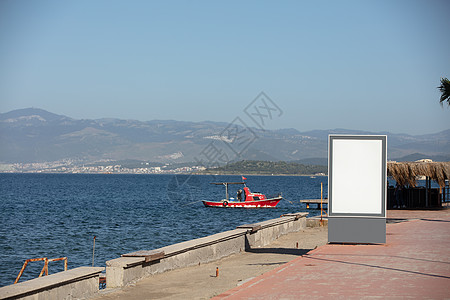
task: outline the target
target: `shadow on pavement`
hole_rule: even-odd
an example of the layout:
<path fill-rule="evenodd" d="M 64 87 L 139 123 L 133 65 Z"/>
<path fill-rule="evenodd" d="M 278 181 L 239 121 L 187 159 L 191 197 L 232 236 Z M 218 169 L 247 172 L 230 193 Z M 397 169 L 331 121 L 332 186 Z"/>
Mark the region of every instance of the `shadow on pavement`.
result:
<path fill-rule="evenodd" d="M 284 254 L 301 256 L 304 255 L 314 249 L 305 249 L 285 248 L 256 248 L 252 249 L 247 247 L 246 252 L 255 253 L 276 254 Z"/>

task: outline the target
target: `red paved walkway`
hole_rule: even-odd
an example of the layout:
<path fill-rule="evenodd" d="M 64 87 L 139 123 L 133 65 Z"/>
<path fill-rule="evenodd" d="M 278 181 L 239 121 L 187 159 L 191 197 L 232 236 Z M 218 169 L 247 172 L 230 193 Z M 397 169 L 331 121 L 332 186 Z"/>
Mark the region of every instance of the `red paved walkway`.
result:
<path fill-rule="evenodd" d="M 387 225 L 387 245 L 326 245 L 318 248 L 274 270 L 260 276 L 239 287 L 230 290 L 214 299 L 287 299 L 310 298 L 338 298 L 345 299 L 352 298 L 359 299 L 365 297 L 394 298 L 413 298 L 450 299 L 450 217 L 448 213 L 435 213 L 430 212 L 421 219 Z"/>

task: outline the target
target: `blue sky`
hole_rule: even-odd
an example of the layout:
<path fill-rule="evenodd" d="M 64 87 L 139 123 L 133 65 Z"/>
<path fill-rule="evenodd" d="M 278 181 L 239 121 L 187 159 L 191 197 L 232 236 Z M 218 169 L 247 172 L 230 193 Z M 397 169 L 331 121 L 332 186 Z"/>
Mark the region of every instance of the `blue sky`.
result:
<path fill-rule="evenodd" d="M 441 77 L 450 77 L 450 1 L 185 1 L 47 1 L 1 0 L 0 5 L 0 112 L 29 107 L 40 108 L 75 118 L 97 118 L 108 117 L 139 120 L 168 119 L 195 121 L 205 120 L 232 122 L 262 90 L 284 111 L 280 117 L 267 124 L 267 128 L 294 128 L 301 130 L 340 128 L 415 134 L 432 133 L 450 128 L 450 107 L 440 107 L 438 85 Z"/>

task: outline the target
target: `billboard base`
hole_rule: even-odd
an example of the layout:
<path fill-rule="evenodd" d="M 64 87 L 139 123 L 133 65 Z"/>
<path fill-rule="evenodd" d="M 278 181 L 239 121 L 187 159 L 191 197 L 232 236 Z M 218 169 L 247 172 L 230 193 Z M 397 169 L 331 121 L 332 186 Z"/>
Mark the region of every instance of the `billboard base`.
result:
<path fill-rule="evenodd" d="M 355 217 L 334 217 L 328 216 L 328 243 L 357 243 L 382 244 L 386 243 L 386 218 Z"/>

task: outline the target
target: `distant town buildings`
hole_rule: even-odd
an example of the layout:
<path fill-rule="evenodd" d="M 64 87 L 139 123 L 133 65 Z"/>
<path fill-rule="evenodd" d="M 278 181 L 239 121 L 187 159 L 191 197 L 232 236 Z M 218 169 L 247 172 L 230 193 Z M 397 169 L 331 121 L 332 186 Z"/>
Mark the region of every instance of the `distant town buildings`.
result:
<path fill-rule="evenodd" d="M 196 165 L 180 167 L 174 167 L 168 164 L 161 167 L 157 166 L 149 166 L 147 163 L 140 167 L 133 168 L 125 167 L 119 164 L 109 165 L 104 165 L 104 163 L 97 165 L 93 164 L 87 165 L 78 165 L 71 161 L 58 161 L 56 162 L 28 163 L 0 164 L 0 172 L 5 173 L 69 173 L 76 174 L 74 173 L 93 174 L 174 174 L 199 172 L 204 171 L 206 168 L 202 166 L 196 166 Z"/>

